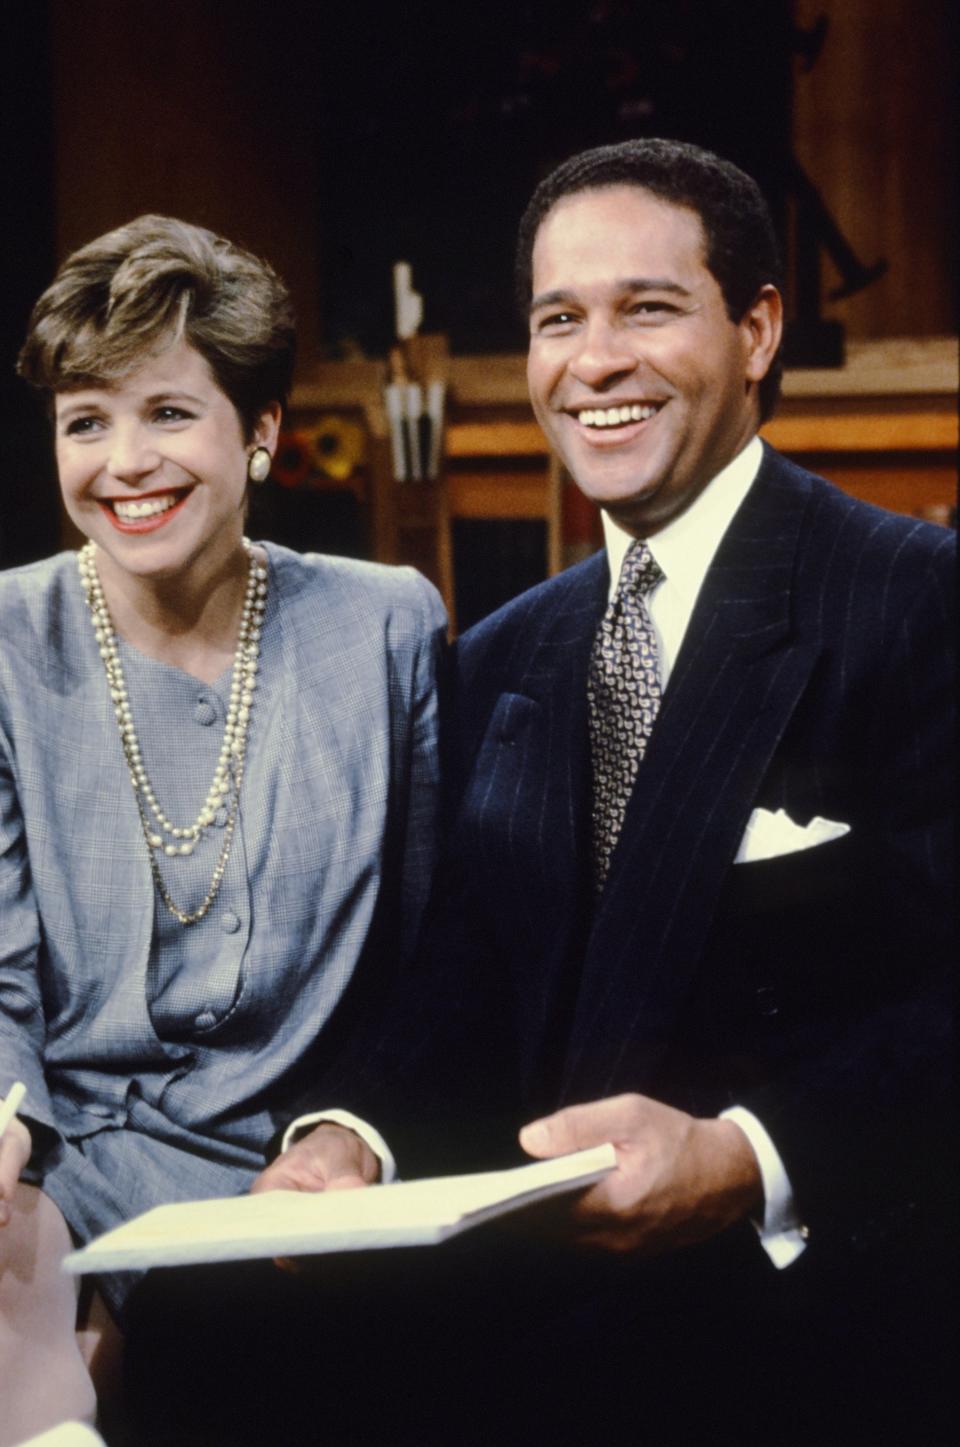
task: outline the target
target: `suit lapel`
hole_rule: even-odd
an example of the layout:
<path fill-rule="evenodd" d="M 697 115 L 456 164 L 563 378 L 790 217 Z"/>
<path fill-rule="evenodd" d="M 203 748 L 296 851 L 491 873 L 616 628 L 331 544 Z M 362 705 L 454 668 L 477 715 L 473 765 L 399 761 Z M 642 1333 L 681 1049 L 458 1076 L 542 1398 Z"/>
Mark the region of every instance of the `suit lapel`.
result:
<path fill-rule="evenodd" d="M 762 470 L 723 541 L 701 591 L 630 803 L 605 890 L 599 903 L 585 961 L 566 1071 L 564 1099 L 593 1098 L 627 1086 L 641 1089 L 671 1034 L 671 1023 L 695 979 L 723 880 L 738 846 L 764 776 L 811 671 L 818 648 L 798 645 L 792 635 L 791 584 L 808 492 L 793 479 L 786 481 L 775 457 L 768 454 Z"/>
<path fill-rule="evenodd" d="M 569 889 L 579 865 L 584 812 L 588 805 L 585 677 L 588 657 L 606 589 L 605 557 L 602 553 L 560 577 L 518 623 L 516 652 L 499 662 L 503 670 L 497 677 L 492 660 L 480 655 L 478 687 L 465 677 L 465 694 L 476 717 L 467 723 L 482 735 L 467 748 L 469 776 L 462 817 L 471 834 L 471 847 L 481 850 L 484 873 L 511 901 L 513 914 L 529 920 L 532 933 L 539 937 L 560 928 L 555 919 L 557 902 Z M 476 706 L 483 680 L 493 696 L 490 716 Z M 549 899 L 550 917 L 545 921 L 542 909 Z"/>
<path fill-rule="evenodd" d="M 598 622 L 606 602 L 608 579 L 605 554 L 599 553 L 571 580 L 563 603 L 553 612 L 532 656 L 523 685 L 524 693 L 539 706 L 533 716 L 527 763 L 532 784 L 531 797 L 539 800 L 543 820 L 544 878 L 555 891 L 558 879 L 566 892 L 574 894 L 579 882 L 584 833 L 589 805 L 589 757 L 586 686 L 589 659 Z"/>
<path fill-rule="evenodd" d="M 489 680 L 493 695 L 492 715 L 472 721 L 482 732 L 455 830 L 460 856 L 469 859 L 476 887 L 507 957 L 518 962 L 511 974 L 524 1070 L 531 1084 L 550 1079 L 555 1090 L 558 1066 L 547 1059 L 561 1030 L 567 1034 L 571 1004 L 570 959 L 579 967 L 588 923 L 582 871 L 582 839 L 590 836 L 586 815 L 589 805 L 585 678 L 590 649 L 607 591 L 606 556 L 602 553 L 555 579 L 519 621 L 514 653 L 498 661 L 503 675 L 496 677 L 493 662 L 478 654 L 478 680 Z M 464 681 L 474 709 L 481 690 Z"/>

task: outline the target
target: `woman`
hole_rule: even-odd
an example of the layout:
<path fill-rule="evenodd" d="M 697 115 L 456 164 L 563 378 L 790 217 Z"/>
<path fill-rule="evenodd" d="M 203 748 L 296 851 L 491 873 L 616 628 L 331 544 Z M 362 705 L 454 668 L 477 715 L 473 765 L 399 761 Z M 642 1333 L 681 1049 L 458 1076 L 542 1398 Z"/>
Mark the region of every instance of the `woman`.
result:
<path fill-rule="evenodd" d="M 89 541 L 83 548 L 0 576 L 0 1098 L 18 1078 L 27 1084 L 27 1102 L 0 1146 L 0 1442 L 14 1442 L 64 1417 L 93 1415 L 89 1362 L 122 1318 L 131 1276 L 101 1277 L 91 1305 L 58 1270 L 63 1252 L 158 1202 L 242 1192 L 263 1167 L 268 1145 L 302 1087 L 325 1066 L 366 978 L 367 956 L 393 962 L 412 943 L 432 865 L 436 773 L 434 664 L 445 624 L 437 593 L 415 572 L 295 552 L 243 538 L 248 483 L 267 476 L 292 369 L 294 328 L 286 289 L 267 265 L 211 233 L 175 220 L 146 215 L 70 256 L 35 308 L 18 369 L 52 399 L 60 483 L 66 512 Z"/>

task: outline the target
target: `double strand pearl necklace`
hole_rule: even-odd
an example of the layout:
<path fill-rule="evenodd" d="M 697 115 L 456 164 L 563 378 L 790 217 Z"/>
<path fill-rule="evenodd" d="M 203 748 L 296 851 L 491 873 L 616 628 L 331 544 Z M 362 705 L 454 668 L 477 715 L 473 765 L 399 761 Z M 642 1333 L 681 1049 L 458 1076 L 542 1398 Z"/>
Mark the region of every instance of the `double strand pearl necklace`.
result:
<path fill-rule="evenodd" d="M 161 808 L 146 771 L 132 715 L 117 640 L 96 567 L 96 548 L 90 541 L 78 553 L 79 572 L 110 691 L 124 754 L 141 822 L 154 881 L 165 906 L 184 926 L 199 922 L 209 910 L 219 890 L 229 857 L 238 814 L 240 789 L 244 771 L 249 722 L 256 688 L 262 626 L 268 589 L 266 569 L 255 559 L 248 539 L 242 539 L 250 563 L 233 666 L 224 737 L 211 785 L 194 823 L 175 827 Z M 223 843 L 206 896 L 196 910 L 188 914 L 174 903 L 161 876 L 157 856 L 161 853 L 171 859 L 192 854 L 225 803 L 228 811 L 224 827 Z"/>

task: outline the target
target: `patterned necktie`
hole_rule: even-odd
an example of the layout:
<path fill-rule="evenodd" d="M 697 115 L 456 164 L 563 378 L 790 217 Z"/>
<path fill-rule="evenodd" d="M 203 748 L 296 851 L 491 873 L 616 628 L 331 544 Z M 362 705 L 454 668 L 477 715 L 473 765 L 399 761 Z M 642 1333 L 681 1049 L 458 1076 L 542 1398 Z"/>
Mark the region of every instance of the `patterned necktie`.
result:
<path fill-rule="evenodd" d="M 664 576 L 644 541 L 633 542 L 623 563 L 617 589 L 602 619 L 593 645 L 588 678 L 588 707 L 593 775 L 593 854 L 595 881 L 598 892 L 604 884 L 637 774 L 662 700 L 656 637 L 644 598 Z"/>

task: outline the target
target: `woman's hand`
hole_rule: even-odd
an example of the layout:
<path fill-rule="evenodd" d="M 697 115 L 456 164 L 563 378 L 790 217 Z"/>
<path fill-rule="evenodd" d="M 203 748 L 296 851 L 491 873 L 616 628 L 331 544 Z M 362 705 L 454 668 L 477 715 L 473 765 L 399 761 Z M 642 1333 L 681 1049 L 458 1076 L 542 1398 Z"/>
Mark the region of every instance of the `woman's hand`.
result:
<path fill-rule="evenodd" d="M 20 1119 L 14 1118 L 8 1125 L 0 1141 L 0 1228 L 9 1222 L 13 1198 L 20 1175 L 30 1156 L 32 1148 L 30 1132 Z"/>
<path fill-rule="evenodd" d="M 250 1189 L 251 1194 L 280 1189 L 315 1192 L 362 1187 L 376 1182 L 380 1173 L 380 1162 L 367 1144 L 353 1130 L 332 1122 L 322 1122 L 295 1142 L 256 1177 Z M 308 1264 L 308 1258 L 275 1258 L 275 1265 L 291 1274 L 299 1274 Z"/>
<path fill-rule="evenodd" d="M 251 1194 L 276 1189 L 285 1189 L 311 1192 L 358 1187 L 373 1183 L 379 1178 L 380 1162 L 366 1143 L 349 1128 L 330 1122 L 322 1122 L 294 1143 L 256 1178 L 251 1187 Z"/>

